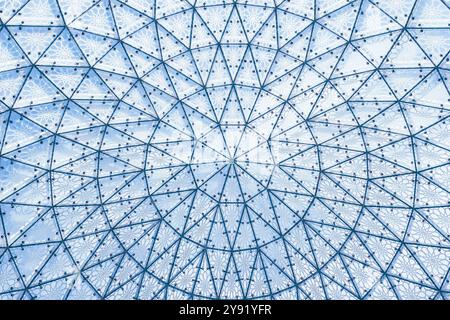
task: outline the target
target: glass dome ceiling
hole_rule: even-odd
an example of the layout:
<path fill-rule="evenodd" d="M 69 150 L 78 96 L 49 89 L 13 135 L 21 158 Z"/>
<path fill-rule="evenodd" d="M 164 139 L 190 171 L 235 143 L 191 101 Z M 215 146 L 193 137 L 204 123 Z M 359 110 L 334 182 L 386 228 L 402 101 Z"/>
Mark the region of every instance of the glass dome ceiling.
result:
<path fill-rule="evenodd" d="M 447 0 L 344 0 L 157 1 L 153 0 L 1 0 L 0 9 L 0 299 L 440 299 L 450 298 L 450 94 L 450 8 Z"/>

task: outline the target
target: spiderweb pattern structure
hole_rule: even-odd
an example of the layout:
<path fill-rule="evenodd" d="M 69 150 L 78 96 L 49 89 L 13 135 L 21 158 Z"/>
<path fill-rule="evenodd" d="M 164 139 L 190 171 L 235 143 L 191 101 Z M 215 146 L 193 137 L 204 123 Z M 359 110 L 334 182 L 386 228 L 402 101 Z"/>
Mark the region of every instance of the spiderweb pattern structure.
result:
<path fill-rule="evenodd" d="M 450 125 L 449 80 L 450 18 L 449 1 L 433 0 L 326 1 L 322 0 L 177 1 L 129 0 L 1 0 L 0 9 L 0 295 L 1 299 L 207 299 L 211 298 L 318 299 L 446 299 L 450 297 Z"/>

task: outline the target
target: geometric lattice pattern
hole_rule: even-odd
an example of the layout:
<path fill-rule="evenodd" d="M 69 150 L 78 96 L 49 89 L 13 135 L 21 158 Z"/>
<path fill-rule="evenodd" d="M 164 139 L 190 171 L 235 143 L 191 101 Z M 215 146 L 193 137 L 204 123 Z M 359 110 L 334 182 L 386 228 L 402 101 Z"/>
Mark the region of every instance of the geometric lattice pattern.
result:
<path fill-rule="evenodd" d="M 446 299 L 450 298 L 450 2 L 446 0 L 251 0 L 247 1 L 197 0 L 0 0 L 0 297 L 6 299 Z"/>

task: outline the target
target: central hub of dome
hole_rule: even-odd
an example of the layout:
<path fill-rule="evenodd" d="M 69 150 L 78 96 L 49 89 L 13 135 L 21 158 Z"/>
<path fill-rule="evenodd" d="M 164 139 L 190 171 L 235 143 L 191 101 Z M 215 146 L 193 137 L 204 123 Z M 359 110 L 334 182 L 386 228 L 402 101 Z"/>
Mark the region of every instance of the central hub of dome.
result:
<path fill-rule="evenodd" d="M 308 174 L 308 179 L 317 174 L 314 170 L 318 165 L 318 157 L 314 139 L 302 116 L 285 100 L 259 87 L 230 84 L 208 87 L 179 101 L 162 119 L 163 124 L 156 128 L 151 144 L 156 147 L 162 147 L 174 160 L 191 168 L 196 187 L 215 201 L 222 203 L 245 203 L 265 190 L 286 190 L 291 187 L 286 182 L 292 183 L 297 191 L 302 189 L 301 182 L 305 179 L 295 180 L 294 175 Z M 310 187 L 309 192 L 314 193 L 314 187 Z"/>

